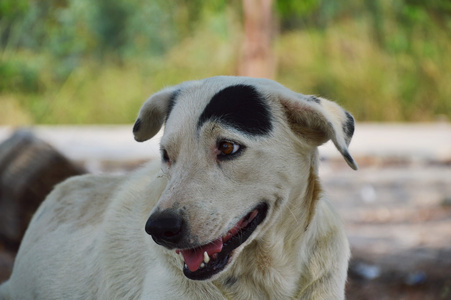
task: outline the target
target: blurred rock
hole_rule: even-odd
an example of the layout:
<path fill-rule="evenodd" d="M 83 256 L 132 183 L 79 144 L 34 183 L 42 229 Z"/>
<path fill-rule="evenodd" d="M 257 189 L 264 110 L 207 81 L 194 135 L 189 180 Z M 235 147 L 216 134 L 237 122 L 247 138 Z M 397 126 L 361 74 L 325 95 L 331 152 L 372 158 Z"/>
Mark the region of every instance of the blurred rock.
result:
<path fill-rule="evenodd" d="M 367 203 L 370 203 L 375 201 L 377 197 L 376 192 L 374 188 L 371 184 L 365 184 L 360 190 L 360 194 L 363 201 Z"/>
<path fill-rule="evenodd" d="M 412 272 L 408 274 L 404 280 L 405 284 L 412 286 L 423 284 L 427 279 L 427 275 L 425 272 L 421 271 L 415 271 L 417 272 Z"/>
<path fill-rule="evenodd" d="M 381 274 L 381 268 L 378 266 L 366 263 L 359 261 L 353 261 L 350 263 L 349 270 L 349 276 L 356 279 L 372 280 L 378 278 Z"/>
<path fill-rule="evenodd" d="M 441 203 L 442 206 L 445 207 L 451 207 L 451 196 L 447 196 L 449 197 L 444 197 Z"/>
<path fill-rule="evenodd" d="M 11 250 L 17 250 L 24 233 L 32 216 L 40 204 L 56 184 L 71 176 L 83 174 L 83 170 L 72 163 L 47 143 L 35 137 L 30 131 L 22 129 L 15 132 L 11 137 L 0 144 L 0 242 L 7 248 Z"/>

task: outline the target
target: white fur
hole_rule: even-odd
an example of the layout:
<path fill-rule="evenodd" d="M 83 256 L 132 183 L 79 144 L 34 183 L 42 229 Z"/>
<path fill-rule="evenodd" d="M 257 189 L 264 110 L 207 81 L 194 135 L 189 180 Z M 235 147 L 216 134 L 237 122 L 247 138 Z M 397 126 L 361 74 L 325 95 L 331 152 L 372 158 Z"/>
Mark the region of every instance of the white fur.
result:
<path fill-rule="evenodd" d="M 272 81 L 237 77 L 215 77 L 166 89 L 152 97 L 144 104 L 140 112 L 141 128 L 134 133 L 139 142 L 151 138 L 164 122 L 167 112 L 167 102 L 174 90 L 179 90 L 178 99 L 167 122 L 161 144 L 175 159 L 172 165 L 151 163 L 125 176 L 88 175 L 72 178 L 57 186 L 40 207 L 34 216 L 21 245 L 10 280 L 0 286 L 0 299 L 343 299 L 349 255 L 349 245 L 339 217 L 321 192 L 317 174 L 318 153 L 316 147 L 330 138 L 345 156 L 350 138 L 342 130 L 346 118 L 343 110 L 337 105 L 322 98 L 320 103 L 308 101 L 307 96 L 295 93 Z M 193 281 L 182 275 L 183 261 L 174 251 L 155 244 L 143 229 L 147 219 L 153 211 L 184 206 L 191 229 L 192 238 L 204 244 L 216 239 L 226 232 L 263 199 L 268 203 L 270 208 L 265 219 L 246 242 L 234 251 L 231 261 L 225 270 L 206 281 Z M 273 119 L 273 130 L 267 137 L 249 137 L 232 128 L 209 121 L 196 133 L 197 120 L 211 97 L 223 88 L 235 84 L 251 85 L 268 99 Z M 239 160 L 223 162 L 220 169 L 215 159 L 215 143 L 218 137 L 243 142 L 248 147 Z M 358 168 L 349 155 L 346 160 L 354 168 Z"/>

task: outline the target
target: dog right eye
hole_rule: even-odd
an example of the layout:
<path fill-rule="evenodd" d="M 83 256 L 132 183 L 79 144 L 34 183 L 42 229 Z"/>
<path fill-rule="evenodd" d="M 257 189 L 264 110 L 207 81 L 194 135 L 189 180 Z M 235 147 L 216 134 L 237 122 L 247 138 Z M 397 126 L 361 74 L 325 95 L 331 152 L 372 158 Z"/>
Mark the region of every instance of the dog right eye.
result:
<path fill-rule="evenodd" d="M 220 155 L 228 155 L 235 154 L 240 148 L 240 146 L 231 142 L 225 141 L 224 141 L 220 143 L 218 149 L 220 151 Z"/>
<path fill-rule="evenodd" d="M 217 148 L 217 158 L 220 160 L 226 160 L 234 158 L 242 152 L 245 147 L 232 141 L 223 140 L 218 143 Z"/>

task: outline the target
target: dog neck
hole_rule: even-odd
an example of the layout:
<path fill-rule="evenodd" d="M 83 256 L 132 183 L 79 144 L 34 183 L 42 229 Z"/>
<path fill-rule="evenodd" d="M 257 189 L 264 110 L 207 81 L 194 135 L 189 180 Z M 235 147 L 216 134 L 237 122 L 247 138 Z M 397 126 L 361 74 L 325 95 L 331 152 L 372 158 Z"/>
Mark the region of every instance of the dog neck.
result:
<path fill-rule="evenodd" d="M 285 210 L 280 212 L 282 222 L 276 224 L 264 233 L 263 237 L 254 241 L 245 248 L 232 268 L 229 276 L 214 282 L 217 288 L 229 299 L 248 299 L 252 298 L 265 299 L 284 299 L 295 298 L 302 291 L 305 278 L 301 278 L 302 265 L 304 258 L 300 254 L 305 239 L 303 238 L 314 216 L 317 203 L 321 195 L 321 187 L 318 179 L 316 165 L 311 163 L 309 176 L 306 185 L 297 192 L 297 196 L 292 196 L 289 203 L 285 206 Z"/>

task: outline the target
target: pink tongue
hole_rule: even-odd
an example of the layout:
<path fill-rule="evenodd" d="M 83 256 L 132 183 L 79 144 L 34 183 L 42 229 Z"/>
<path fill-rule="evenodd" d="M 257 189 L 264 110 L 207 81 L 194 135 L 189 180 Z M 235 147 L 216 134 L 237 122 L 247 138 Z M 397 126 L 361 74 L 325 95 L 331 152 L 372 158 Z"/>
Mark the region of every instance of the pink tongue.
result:
<path fill-rule="evenodd" d="M 198 270 L 204 258 L 204 251 L 210 256 L 221 251 L 223 247 L 223 242 L 221 237 L 211 243 L 195 249 L 180 250 L 184 258 L 186 264 L 191 272 Z"/>
<path fill-rule="evenodd" d="M 211 257 L 213 254 L 221 252 L 223 247 L 223 243 L 226 242 L 240 230 L 245 227 L 257 216 L 258 212 L 256 209 L 249 214 L 238 222 L 233 228 L 229 230 L 225 236 L 218 239 L 209 244 L 203 246 L 198 248 L 193 249 L 181 250 L 176 250 L 177 253 L 181 252 L 184 258 L 186 264 L 191 272 L 198 270 L 203 261 L 205 251 Z"/>

